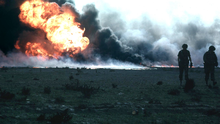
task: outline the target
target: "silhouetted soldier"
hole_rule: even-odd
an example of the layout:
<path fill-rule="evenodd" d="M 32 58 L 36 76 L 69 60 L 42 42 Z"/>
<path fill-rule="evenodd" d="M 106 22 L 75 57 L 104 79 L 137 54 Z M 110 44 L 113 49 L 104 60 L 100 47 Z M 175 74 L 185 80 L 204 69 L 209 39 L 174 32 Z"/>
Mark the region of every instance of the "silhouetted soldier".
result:
<path fill-rule="evenodd" d="M 215 51 L 215 47 L 214 46 L 210 46 L 208 51 L 204 54 L 203 58 L 204 62 L 205 78 L 206 84 L 208 87 L 208 82 L 210 72 L 211 74 L 211 81 L 213 81 L 213 85 L 214 85 L 218 82 L 215 82 L 215 78 L 214 73 L 215 65 L 216 67 L 218 66 L 217 57 L 214 51 Z"/>
<path fill-rule="evenodd" d="M 182 47 L 183 48 L 180 52 L 179 50 L 178 57 L 179 71 L 179 75 L 180 85 L 182 85 L 183 75 L 184 70 L 185 72 L 185 80 L 188 80 L 188 72 L 189 60 L 190 62 L 190 66 L 192 66 L 191 56 L 189 51 L 187 49 L 188 45 L 187 44 L 183 44 Z"/>

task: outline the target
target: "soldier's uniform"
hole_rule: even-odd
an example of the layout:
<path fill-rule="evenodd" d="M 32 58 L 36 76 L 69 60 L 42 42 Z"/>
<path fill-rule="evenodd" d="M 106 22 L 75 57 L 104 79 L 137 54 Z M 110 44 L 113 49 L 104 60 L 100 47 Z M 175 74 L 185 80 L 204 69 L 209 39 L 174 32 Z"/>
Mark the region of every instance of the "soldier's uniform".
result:
<path fill-rule="evenodd" d="M 214 85 L 216 84 L 215 79 L 214 72 L 215 66 L 218 66 L 217 57 L 214 51 L 215 49 L 215 47 L 214 46 L 210 46 L 209 49 L 210 50 L 206 52 L 203 57 L 204 63 L 205 77 L 206 85 L 208 85 L 209 74 L 210 75 L 211 73 L 211 82 L 212 80 Z"/>
<path fill-rule="evenodd" d="M 180 51 L 179 51 L 178 55 L 179 61 L 179 72 L 180 70 L 179 77 L 180 81 L 184 80 L 183 79 L 183 73 L 185 70 L 185 80 L 188 80 L 188 68 L 189 64 L 190 52 L 188 50 L 184 49 Z"/>

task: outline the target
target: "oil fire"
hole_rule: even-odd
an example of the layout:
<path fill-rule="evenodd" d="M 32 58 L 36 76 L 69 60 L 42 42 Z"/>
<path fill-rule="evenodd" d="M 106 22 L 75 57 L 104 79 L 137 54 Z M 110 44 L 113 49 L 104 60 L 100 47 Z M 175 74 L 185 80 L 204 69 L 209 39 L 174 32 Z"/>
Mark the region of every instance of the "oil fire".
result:
<path fill-rule="evenodd" d="M 84 30 L 80 28 L 80 23 L 79 23 L 75 21 L 76 15 L 68 11 L 65 11 L 65 8 L 61 7 L 56 3 L 52 2 L 45 2 L 41 0 L 31 0 L 24 2 L 20 7 L 21 12 L 19 15 L 20 21 L 36 29 L 40 29 L 44 31 L 46 34 L 46 36 L 50 43 L 48 44 L 53 45 L 53 52 L 52 52 L 48 49 L 46 49 L 45 44 L 41 43 L 35 43 L 27 42 L 25 48 L 26 52 L 25 50 L 26 55 L 31 56 L 29 55 L 35 56 L 50 57 L 57 58 L 63 54 L 61 53 L 69 53 L 70 57 L 73 57 L 73 55 L 78 53 L 86 49 L 89 43 L 89 39 L 87 37 L 83 37 Z M 19 39 L 15 46 L 15 48 L 20 49 L 19 43 Z"/>

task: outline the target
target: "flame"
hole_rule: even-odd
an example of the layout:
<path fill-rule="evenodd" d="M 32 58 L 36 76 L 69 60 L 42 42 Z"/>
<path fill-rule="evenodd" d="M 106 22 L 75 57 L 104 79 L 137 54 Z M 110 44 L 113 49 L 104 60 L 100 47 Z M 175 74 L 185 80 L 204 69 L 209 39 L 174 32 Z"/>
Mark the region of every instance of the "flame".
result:
<path fill-rule="evenodd" d="M 40 43 L 32 43 L 28 42 L 26 45 L 26 49 L 29 49 L 25 51 L 26 55 L 41 56 L 47 58 L 47 57 L 51 57 L 56 58 L 56 56 L 51 56 L 51 55 L 47 53 L 47 51 L 43 48 L 42 47 Z"/>
<path fill-rule="evenodd" d="M 20 7 L 21 12 L 19 15 L 20 21 L 34 28 L 43 30 L 46 34 L 47 39 L 52 43 L 49 44 L 52 44 L 56 52 L 52 52 L 46 49 L 46 47 L 43 47 L 41 43 L 29 43 L 31 42 L 26 43 L 25 52 L 28 55 L 37 56 L 50 57 L 57 58 L 62 55 L 63 52 L 68 53 L 72 57 L 73 55 L 78 53 L 86 49 L 89 43 L 89 39 L 87 37 L 83 37 L 83 36 L 85 29 L 81 29 L 80 27 L 80 23 L 76 22 L 75 21 L 76 15 L 72 14 L 74 13 L 64 11 L 59 5 L 53 2 L 45 2 L 41 0 L 31 0 L 24 2 Z M 15 46 L 15 48 L 19 49 L 19 40 L 18 40 Z"/>
<path fill-rule="evenodd" d="M 21 49 L 19 45 L 19 41 L 20 43 L 19 39 L 14 46 L 16 49 Z"/>

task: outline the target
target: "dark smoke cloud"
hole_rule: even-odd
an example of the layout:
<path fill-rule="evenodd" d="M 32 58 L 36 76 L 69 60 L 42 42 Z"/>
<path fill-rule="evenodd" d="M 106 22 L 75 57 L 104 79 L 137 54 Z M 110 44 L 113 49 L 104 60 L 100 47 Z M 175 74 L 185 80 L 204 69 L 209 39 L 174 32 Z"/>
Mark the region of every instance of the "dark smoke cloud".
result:
<path fill-rule="evenodd" d="M 65 3 L 67 2 L 74 5 L 76 4 L 71 0 L 49 0 L 49 2 L 55 2 L 60 6 L 61 6 Z M 47 0 L 45 0 L 45 1 L 46 1 Z"/>
<path fill-rule="evenodd" d="M 202 65 L 202 56 L 210 45 L 215 45 L 217 49 L 216 50 L 217 55 L 220 55 L 218 51 L 220 41 L 219 40 L 220 22 L 217 18 L 214 23 L 210 25 L 206 25 L 200 21 L 200 18 L 183 23 L 179 21 L 174 22 L 170 27 L 165 26 L 153 21 L 146 15 L 144 15 L 138 19 L 126 20 L 122 14 L 118 11 L 110 8 L 106 8 L 107 11 L 103 12 L 98 11 L 94 4 L 89 4 L 84 7 L 81 14 L 75 8 L 70 6 L 70 4 L 65 4 L 66 8 L 68 6 L 70 10 L 80 18 L 76 19 L 81 23 L 81 28 L 86 28 L 84 35 L 90 39 L 90 43 L 88 49 L 87 49 L 81 53 L 74 56 L 74 60 L 81 62 L 92 62 L 97 60 L 96 57 L 103 61 L 107 61 L 109 59 L 114 59 L 125 62 L 153 64 L 166 64 L 170 65 L 172 64 L 177 65 L 177 55 L 183 43 L 187 43 L 191 52 L 192 58 L 195 65 Z M 38 39 L 43 42 L 47 40 L 44 33 L 31 28 L 21 23 L 18 17 L 20 11 L 18 7 L 25 1 L 23 0 L 7 0 L 4 6 L 0 6 L 0 18 L 1 16 L 0 24 L 1 28 L 0 29 L 0 50 L 6 54 L 14 49 L 14 45 L 18 39 L 21 40 L 21 43 Z M 64 3 L 69 2 L 74 6 L 75 3 L 70 0 L 48 0 L 51 2 L 57 2 L 61 7 Z M 54 49 L 48 48 L 52 51 Z"/>
<path fill-rule="evenodd" d="M 89 37 L 90 41 L 91 42 L 89 47 L 95 50 L 93 50 L 92 54 L 96 55 L 97 54 L 101 55 L 102 59 L 106 60 L 110 58 L 117 59 L 117 60 L 126 61 L 134 63 L 138 63 L 142 62 L 141 57 L 137 56 L 125 51 L 123 51 L 122 44 L 120 40 L 118 40 L 117 36 L 114 34 L 110 28 L 103 28 L 100 24 L 98 18 L 98 11 L 93 4 L 89 4 L 91 5 L 86 5 L 83 9 L 83 14 L 81 15 L 80 22 L 85 29 L 86 29 L 85 34 L 85 36 Z"/>
<path fill-rule="evenodd" d="M 108 26 L 114 31 L 112 32 L 117 32 L 116 35 L 122 43 L 120 44 L 123 44 L 121 49 L 125 50 L 131 54 L 141 57 L 141 62 L 147 63 L 162 62 L 167 62 L 168 65 L 169 63 L 170 62 L 174 63 L 176 62 L 172 60 L 174 58 L 174 54 L 166 48 L 163 47 L 166 47 L 155 42 L 159 42 L 162 43 L 163 38 L 166 33 L 159 25 L 153 23 L 147 16 L 142 16 L 144 17 L 137 19 L 139 20 L 133 20 L 130 22 L 126 22 L 126 20 L 122 18 L 124 16 L 117 12 L 113 10 L 107 14 L 103 14 L 102 19 L 102 25 L 107 26 Z M 109 19 L 112 21 L 108 24 L 109 18 L 112 18 L 113 16 L 113 19 Z M 119 26 L 116 25 L 121 25 Z"/>
<path fill-rule="evenodd" d="M 184 22 L 180 20 L 173 21 L 169 26 L 165 25 L 161 25 L 161 24 L 152 20 L 147 15 L 143 15 L 143 16 L 137 19 L 129 20 L 125 20 L 128 18 L 123 18 L 125 14 L 105 6 L 108 12 L 102 12 L 100 18 L 102 27 L 110 27 L 115 33 L 119 40 L 122 44 L 122 49 L 128 50 L 131 54 L 136 55 L 134 54 L 141 56 L 143 63 L 152 63 L 150 64 L 156 63 L 172 65 L 177 65 L 177 54 L 181 49 L 182 44 L 187 43 L 191 52 L 191 55 L 195 66 L 199 65 L 203 65 L 203 61 L 202 58 L 203 54 L 207 51 L 210 45 L 214 45 L 219 48 L 220 39 L 219 35 L 220 27 L 220 22 L 217 18 L 214 23 L 208 25 L 202 22 L 200 18 L 198 18 Z M 216 53 L 220 55 L 217 48 Z"/>
<path fill-rule="evenodd" d="M 188 39 L 186 40 L 188 41 L 181 41 L 187 43 L 194 47 L 197 50 L 202 49 L 204 47 L 208 44 L 215 44 L 216 36 L 218 36 L 218 32 L 215 32 L 218 30 L 219 24 L 216 22 L 212 25 L 208 27 L 206 27 L 202 24 L 196 23 L 192 23 L 192 22 L 185 25 L 178 25 L 177 32 L 182 32 L 183 36 Z M 181 38 L 180 40 L 182 40 Z"/>
<path fill-rule="evenodd" d="M 2 6 L 0 5 L 0 40 L 0 49 L 6 54 L 10 51 L 14 49 L 14 45 L 18 37 L 22 30 L 18 16 L 20 12 L 18 5 L 19 1 L 11 0 L 5 0 L 5 5 Z"/>

